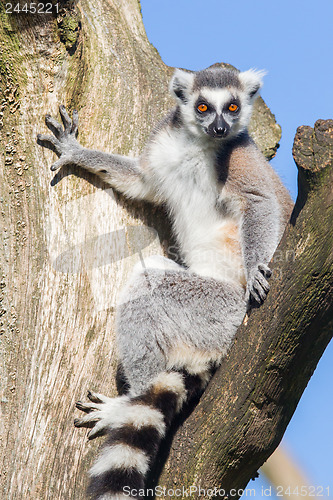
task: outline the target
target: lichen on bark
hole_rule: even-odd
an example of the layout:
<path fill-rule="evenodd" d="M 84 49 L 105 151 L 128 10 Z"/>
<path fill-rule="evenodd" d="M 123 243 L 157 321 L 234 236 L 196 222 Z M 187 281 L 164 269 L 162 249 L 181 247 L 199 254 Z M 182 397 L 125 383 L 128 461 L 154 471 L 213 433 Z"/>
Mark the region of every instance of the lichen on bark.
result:
<path fill-rule="evenodd" d="M 60 39 L 70 54 L 74 53 L 79 36 L 80 26 L 81 25 L 79 13 L 75 9 L 74 2 L 70 2 L 66 6 L 59 11 L 57 18 L 57 23 Z"/>

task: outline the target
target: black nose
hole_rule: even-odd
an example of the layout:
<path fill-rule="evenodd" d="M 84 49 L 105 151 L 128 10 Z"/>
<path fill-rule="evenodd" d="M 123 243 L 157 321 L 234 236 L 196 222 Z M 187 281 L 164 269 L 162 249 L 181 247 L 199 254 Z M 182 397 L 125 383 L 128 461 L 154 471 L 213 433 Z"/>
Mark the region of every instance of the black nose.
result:
<path fill-rule="evenodd" d="M 217 114 L 219 115 L 216 115 L 214 120 L 209 126 L 207 131 L 210 136 L 214 138 L 223 138 L 227 136 L 230 130 L 230 127 L 221 114 Z"/>
<path fill-rule="evenodd" d="M 215 127 L 214 126 L 213 131 L 216 137 L 222 137 L 226 135 L 227 131 L 228 130 L 224 127 Z"/>

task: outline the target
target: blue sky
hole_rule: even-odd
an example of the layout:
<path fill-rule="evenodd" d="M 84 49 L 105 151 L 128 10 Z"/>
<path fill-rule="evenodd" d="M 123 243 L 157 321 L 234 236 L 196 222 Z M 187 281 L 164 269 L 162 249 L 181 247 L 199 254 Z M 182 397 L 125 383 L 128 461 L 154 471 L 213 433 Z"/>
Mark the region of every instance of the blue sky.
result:
<path fill-rule="evenodd" d="M 149 40 L 156 47 L 165 63 L 170 66 L 198 70 L 217 62 L 227 62 L 243 70 L 253 67 L 267 70 L 262 95 L 282 128 L 282 138 L 277 155 L 272 163 L 295 199 L 297 192 L 297 172 L 291 154 L 294 135 L 298 125 L 313 125 L 317 119 L 333 118 L 333 0 L 282 0 L 278 2 L 273 0 L 141 0 L 143 19 Z M 312 485 L 331 486 L 330 496 L 333 496 L 333 438 L 332 366 L 333 362 L 333 346 L 331 342 L 305 392 L 285 435 L 289 450 L 308 476 Z"/>

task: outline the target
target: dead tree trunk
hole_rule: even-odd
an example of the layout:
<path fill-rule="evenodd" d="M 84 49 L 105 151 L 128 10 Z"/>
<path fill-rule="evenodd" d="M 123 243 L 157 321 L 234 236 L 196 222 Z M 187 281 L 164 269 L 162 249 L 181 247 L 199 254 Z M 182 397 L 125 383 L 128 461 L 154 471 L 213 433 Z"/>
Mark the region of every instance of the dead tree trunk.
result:
<path fill-rule="evenodd" d="M 141 150 L 151 127 L 171 105 L 166 89 L 172 70 L 162 63 L 157 52 L 148 42 L 143 28 L 138 0 L 81 0 L 61 3 L 59 14 L 27 13 L 6 14 L 5 3 L 0 3 L 0 151 L 1 176 L 0 191 L 2 239 L 0 254 L 1 435 L 1 497 L 10 499 L 85 498 L 86 473 L 97 445 L 87 443 L 83 432 L 73 428 L 74 402 L 90 388 L 115 394 L 114 378 L 117 360 L 113 344 L 114 306 L 120 289 L 135 262 L 143 255 L 163 252 L 168 244 L 169 232 L 164 213 L 146 205 L 130 203 L 109 190 L 90 175 L 68 169 L 53 178 L 48 168 L 54 160 L 53 155 L 37 146 L 35 140 L 38 132 L 43 132 L 43 116 L 48 112 L 55 115 L 60 102 L 80 111 L 80 142 L 88 147 L 135 155 Z M 252 122 L 252 133 L 267 157 L 274 155 L 280 136 L 280 130 L 266 106 L 259 99 Z M 279 300 L 287 307 L 290 299 L 288 295 Z M 174 467 L 170 472 L 170 482 L 178 469 Z M 214 420 L 208 423 L 214 433 Z"/>

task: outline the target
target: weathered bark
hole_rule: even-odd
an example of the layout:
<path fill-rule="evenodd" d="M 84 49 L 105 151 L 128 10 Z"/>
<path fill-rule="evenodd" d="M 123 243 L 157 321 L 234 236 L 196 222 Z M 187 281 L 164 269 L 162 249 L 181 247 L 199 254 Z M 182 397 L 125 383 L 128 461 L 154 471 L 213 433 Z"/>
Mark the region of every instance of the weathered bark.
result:
<path fill-rule="evenodd" d="M 299 170 L 299 194 L 291 220 L 272 261 L 273 276 L 271 281 L 272 289 L 264 305 L 258 310 L 253 311 L 247 325 L 242 325 L 228 356 L 215 376 L 196 409 L 175 436 L 168 462 L 160 479 L 160 484 L 170 489 L 180 484 L 188 487 L 192 485 L 200 486 L 205 489 L 214 488 L 242 490 L 278 445 L 306 386 L 323 352 L 332 336 L 333 322 L 333 256 L 332 252 L 333 236 L 333 120 L 318 120 L 314 127 L 300 127 L 296 134 L 293 153 Z M 238 494 L 233 490 L 232 498 L 238 498 Z"/>
<path fill-rule="evenodd" d="M 53 178 L 48 168 L 54 160 L 53 154 L 36 145 L 36 134 L 45 131 L 43 116 L 48 112 L 56 116 L 59 103 L 80 111 L 80 142 L 89 147 L 133 155 L 141 150 L 152 126 L 172 104 L 167 89 L 172 69 L 165 66 L 156 51 L 147 41 L 137 0 L 81 0 L 72 9 L 68 5 L 58 16 L 35 14 L 6 15 L 4 3 L 0 3 L 0 115 L 1 179 L 0 188 L 2 243 L 0 250 L 1 282 L 0 334 L 1 350 L 1 498 L 36 499 L 84 498 L 89 465 L 99 443 L 87 444 L 84 431 L 73 428 L 74 401 L 82 397 L 88 388 L 115 395 L 114 309 L 117 296 L 131 269 L 141 254 L 162 253 L 170 232 L 164 214 L 150 206 L 130 203 L 108 190 L 92 176 L 68 169 Z M 275 152 L 281 131 L 261 100 L 254 115 L 254 134 L 269 157 Z M 147 226 L 157 229 L 159 238 L 147 230 Z"/>

